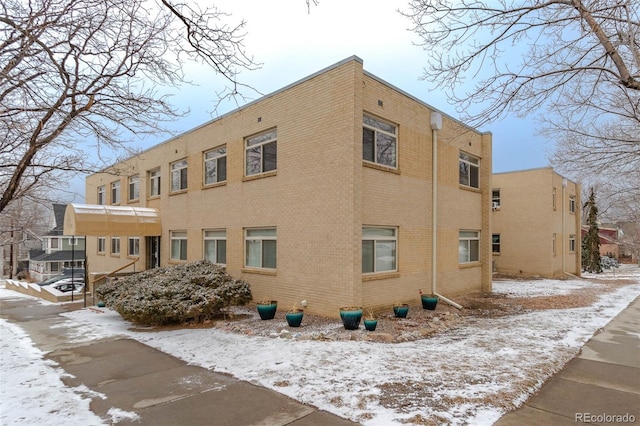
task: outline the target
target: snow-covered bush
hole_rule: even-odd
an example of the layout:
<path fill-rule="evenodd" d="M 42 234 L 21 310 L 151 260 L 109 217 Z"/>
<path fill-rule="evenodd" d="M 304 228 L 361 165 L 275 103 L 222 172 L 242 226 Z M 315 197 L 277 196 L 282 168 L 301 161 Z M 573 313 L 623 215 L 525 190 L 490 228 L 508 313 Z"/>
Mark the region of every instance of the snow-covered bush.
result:
<path fill-rule="evenodd" d="M 602 256 L 600 260 L 601 267 L 604 271 L 604 269 L 608 269 L 619 268 L 619 263 L 616 258 L 606 256 Z"/>
<path fill-rule="evenodd" d="M 252 299 L 250 286 L 247 282 L 233 278 L 224 269 L 207 260 L 202 260 L 191 263 L 172 267 L 158 268 L 141 272 L 101 286 L 95 291 L 101 300 L 109 307 L 117 311 L 125 319 L 141 325 L 163 325 L 187 322 L 200 322 L 218 315 L 224 307 L 232 305 L 244 305 Z"/>

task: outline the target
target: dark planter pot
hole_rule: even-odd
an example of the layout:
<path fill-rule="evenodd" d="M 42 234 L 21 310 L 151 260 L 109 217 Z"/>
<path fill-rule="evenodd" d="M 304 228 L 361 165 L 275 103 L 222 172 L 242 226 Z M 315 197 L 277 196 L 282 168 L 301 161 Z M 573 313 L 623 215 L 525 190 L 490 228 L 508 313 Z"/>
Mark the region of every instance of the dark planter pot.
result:
<path fill-rule="evenodd" d="M 362 308 L 353 308 L 340 308 L 340 316 L 342 320 L 345 330 L 354 330 L 359 328 L 359 324 L 362 316 L 363 311 Z"/>
<path fill-rule="evenodd" d="M 434 310 L 436 309 L 437 302 L 438 302 L 438 296 L 422 295 L 421 298 L 423 309 Z"/>
<path fill-rule="evenodd" d="M 407 304 L 403 304 L 401 305 L 393 306 L 393 309 L 395 317 L 400 318 L 406 318 L 409 310 L 409 306 Z"/>
<path fill-rule="evenodd" d="M 377 319 L 365 319 L 363 320 L 365 328 L 368 331 L 375 331 L 378 321 Z"/>
<path fill-rule="evenodd" d="M 104 307 L 106 306 L 105 302 L 101 301 L 99 301 L 96 306 L 99 307 Z"/>
<path fill-rule="evenodd" d="M 297 312 L 287 312 L 285 315 L 287 322 L 290 327 L 299 327 L 303 318 L 303 313 L 304 312 L 301 311 Z"/>
<path fill-rule="evenodd" d="M 261 319 L 264 320 L 270 320 L 274 318 L 277 308 L 277 301 L 272 301 L 269 303 L 257 303 L 257 309 Z"/>

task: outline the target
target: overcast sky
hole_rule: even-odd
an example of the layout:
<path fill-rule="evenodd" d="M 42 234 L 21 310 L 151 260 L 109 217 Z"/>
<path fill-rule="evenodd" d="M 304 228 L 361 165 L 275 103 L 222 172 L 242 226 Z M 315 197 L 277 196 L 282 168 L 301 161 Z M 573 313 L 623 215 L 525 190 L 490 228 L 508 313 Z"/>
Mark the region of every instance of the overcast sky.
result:
<path fill-rule="evenodd" d="M 204 6 L 213 3 L 221 10 L 231 14 L 227 22 L 247 21 L 245 49 L 261 65 L 260 69 L 241 73 L 239 80 L 252 86 L 265 95 L 353 55 L 363 59 L 365 70 L 451 116 L 458 117 L 455 107 L 447 103 L 443 91 L 429 91 L 428 83 L 420 80 L 428 53 L 416 44 L 419 40 L 410 29 L 411 22 L 396 11 L 407 8 L 407 0 L 322 0 L 308 12 L 305 0 L 280 0 L 268 2 L 259 0 L 200 0 Z M 483 127 L 479 130 L 493 132 L 493 171 L 500 172 L 547 166 L 546 152 L 553 148 L 544 138 L 535 135 L 534 115 L 523 120 L 509 118 Z M 214 118 L 215 93 L 221 89 L 222 81 L 205 68 L 190 64 L 185 68 L 187 76 L 198 86 L 184 88 L 173 95 L 172 102 L 182 109 L 189 109 L 190 113 L 170 126 L 177 132 L 186 131 Z M 136 146 L 144 149 L 168 139 L 168 135 L 136 141 Z M 228 103 L 217 110 L 220 115 L 236 107 Z"/>

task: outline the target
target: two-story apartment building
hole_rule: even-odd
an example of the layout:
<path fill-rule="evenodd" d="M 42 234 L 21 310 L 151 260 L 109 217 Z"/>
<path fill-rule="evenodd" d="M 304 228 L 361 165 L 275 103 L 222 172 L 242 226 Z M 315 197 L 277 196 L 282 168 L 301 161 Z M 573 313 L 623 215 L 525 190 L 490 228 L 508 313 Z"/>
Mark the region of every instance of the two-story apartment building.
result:
<path fill-rule="evenodd" d="M 87 239 L 87 255 L 92 273 L 113 271 L 132 261 L 136 270 L 187 262 L 205 258 L 226 266 L 228 272 L 251 283 L 254 299 L 276 299 L 285 306 L 306 299 L 308 312 L 336 317 L 340 306 L 388 307 L 395 301 L 419 302 L 418 290 L 428 293 L 434 290 L 453 302 L 457 295 L 491 290 L 491 134 L 478 132 L 364 70 L 362 59 L 351 57 L 143 152 L 86 179 L 86 199 L 88 204 L 101 204 L 111 211 L 144 208 L 157 213 L 159 224 L 157 235 L 120 230 L 117 234 L 106 229 Z M 72 216 L 84 207 L 69 205 L 67 214 Z M 84 220 L 80 214 L 72 222 Z"/>
<path fill-rule="evenodd" d="M 31 279 L 37 281 L 42 281 L 62 273 L 64 268 L 84 268 L 85 250 L 85 238 L 81 236 L 64 235 L 64 221 L 65 211 L 67 206 L 63 204 L 53 204 L 53 219 L 54 227 L 44 236 L 42 236 L 42 250 L 38 255 L 31 257 L 29 264 L 29 271 Z"/>
<path fill-rule="evenodd" d="M 555 278 L 565 278 L 568 274 L 579 276 L 581 271 L 581 212 L 580 185 L 565 178 L 549 167 L 535 169 L 493 174 L 492 205 L 492 251 L 495 270 L 506 274 Z"/>

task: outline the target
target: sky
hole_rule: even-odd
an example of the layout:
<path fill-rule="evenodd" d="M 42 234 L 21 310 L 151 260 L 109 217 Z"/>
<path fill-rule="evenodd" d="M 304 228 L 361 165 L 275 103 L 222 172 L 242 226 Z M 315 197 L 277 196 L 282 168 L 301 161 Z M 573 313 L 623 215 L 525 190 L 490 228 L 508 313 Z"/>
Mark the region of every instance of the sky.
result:
<path fill-rule="evenodd" d="M 494 294 L 507 298 L 537 297 L 570 295 L 600 288 L 599 298 L 585 307 L 533 311 L 498 318 L 472 317 L 461 326 L 427 339 L 391 344 L 357 340 L 319 341 L 276 332 L 271 338 L 228 331 L 222 327 L 151 332 L 138 330 L 113 311 L 106 308 L 83 309 L 62 314 L 63 318 L 50 318 L 52 328 L 64 330 L 68 344 L 82 346 L 96 340 L 121 337 L 132 338 L 191 364 L 231 375 L 368 426 L 405 424 L 408 419 L 440 417 L 453 425 L 472 424 L 478 426 L 491 425 L 507 411 L 520 405 L 579 352 L 588 340 L 640 294 L 640 269 L 634 265 L 623 265 L 615 274 L 610 271 L 600 275 L 584 274 L 587 279 L 551 280 L 498 280 L 493 283 Z M 104 421 L 89 410 L 90 399 L 107 397 L 85 386 L 74 388 L 65 386 L 62 379 L 66 373 L 38 348 L 19 325 L 0 318 L 0 350 L 4 356 L 0 368 L 0 425 L 46 424 L 51 426 L 77 424 L 94 425 L 117 424 L 119 420 L 137 421 L 138 414 L 116 406 L 110 408 Z M 5 289 L 3 283 L 0 287 L 0 299 L 36 298 Z M 412 387 L 412 392 L 384 392 L 413 382 L 433 384 L 424 388 Z M 274 330 L 287 329 L 286 324 L 273 321 Z M 241 311 L 259 322 L 257 311 Z M 308 333 L 303 321 L 299 333 Z M 318 331 L 326 334 L 334 331 L 327 328 Z M 334 328 L 343 329 L 337 319 Z M 363 329 L 348 333 L 366 333 Z M 372 364 L 386 368 L 371 368 Z"/>
<path fill-rule="evenodd" d="M 232 15 L 225 18 L 228 23 L 246 22 L 245 50 L 262 67 L 253 71 L 243 71 L 238 79 L 266 95 L 353 55 L 363 59 L 365 70 L 449 115 L 457 117 L 455 107 L 447 102 L 444 92 L 430 91 L 427 83 L 421 80 L 428 52 L 416 45 L 420 39 L 410 30 L 411 22 L 397 11 L 407 9 L 407 0 L 322 0 L 308 11 L 305 0 L 280 0 L 273 2 L 250 0 L 217 0 L 213 2 L 199 0 L 203 6 L 213 3 L 221 10 Z M 552 146 L 540 136 L 536 136 L 536 126 L 532 116 L 525 119 L 509 118 L 483 127 L 478 130 L 493 132 L 493 172 L 502 172 L 548 166 L 546 153 Z M 172 92 L 172 103 L 180 109 L 190 113 L 168 126 L 178 134 L 187 131 L 243 104 L 224 104 L 215 112 L 215 94 L 225 82 L 203 66 L 191 63 L 185 65 L 185 75 L 195 84 Z M 136 139 L 133 146 L 145 149 L 169 139 L 169 135 Z M 74 188 L 84 197 L 83 178 L 75 180 Z M 260 96 L 247 91 L 254 99 Z"/>

